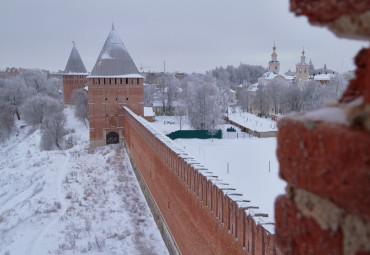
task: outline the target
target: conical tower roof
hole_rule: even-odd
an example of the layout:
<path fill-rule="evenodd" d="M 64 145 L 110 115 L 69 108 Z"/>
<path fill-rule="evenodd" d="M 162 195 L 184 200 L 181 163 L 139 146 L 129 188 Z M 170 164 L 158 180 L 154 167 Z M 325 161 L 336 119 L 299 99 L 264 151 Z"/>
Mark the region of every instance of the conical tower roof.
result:
<path fill-rule="evenodd" d="M 112 24 L 112 29 L 109 34 L 102 49 L 90 76 L 113 76 L 130 75 L 132 74 L 139 75 L 139 72 L 130 55 L 119 36 Z"/>
<path fill-rule="evenodd" d="M 67 64 L 64 73 L 65 74 L 73 74 L 78 73 L 83 74 L 87 74 L 87 71 L 82 60 L 76 47 L 74 42 L 73 41 L 73 45 Z"/>

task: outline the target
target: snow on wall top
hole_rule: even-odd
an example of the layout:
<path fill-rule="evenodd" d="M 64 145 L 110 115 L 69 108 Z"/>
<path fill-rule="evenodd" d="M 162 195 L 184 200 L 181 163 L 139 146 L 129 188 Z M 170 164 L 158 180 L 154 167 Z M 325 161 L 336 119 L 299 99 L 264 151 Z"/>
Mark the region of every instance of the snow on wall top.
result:
<path fill-rule="evenodd" d="M 227 196 L 233 201 L 237 203 L 239 207 L 246 207 L 251 206 L 248 201 L 246 197 L 239 191 L 227 183 L 220 179 L 214 173 L 199 162 L 191 156 L 186 151 L 181 148 L 162 132 L 157 129 L 142 117 L 137 115 L 131 111 L 128 107 L 122 106 L 126 111 L 141 124 L 160 141 L 164 144 L 186 162 L 190 165 L 202 175 L 209 181 L 218 187 Z M 261 224 L 269 233 L 273 234 L 275 233 L 274 226 L 274 219 L 268 217 L 262 216 L 266 213 L 259 211 L 259 209 L 250 208 L 247 212 L 248 215 L 252 216 L 257 224 Z M 257 205 L 253 204 L 253 208 Z"/>
<path fill-rule="evenodd" d="M 75 45 L 75 43 L 73 43 L 73 45 L 67 64 L 65 69 L 64 74 L 85 75 L 87 75 L 87 71 L 81 58 L 77 49 Z"/>
<path fill-rule="evenodd" d="M 151 117 L 151 116 L 155 116 L 155 114 L 152 108 L 153 107 L 144 107 L 144 116 Z"/>
<path fill-rule="evenodd" d="M 121 78 L 143 78 L 145 77 L 139 74 L 125 74 L 123 75 L 108 75 L 108 77 Z M 107 75 L 89 75 L 88 78 L 103 78 L 107 77 Z"/>
<path fill-rule="evenodd" d="M 109 34 L 102 49 L 94 67 L 91 73 L 91 76 L 110 76 L 125 75 L 134 74 L 138 76 L 139 72 L 124 44 L 113 26 Z"/>

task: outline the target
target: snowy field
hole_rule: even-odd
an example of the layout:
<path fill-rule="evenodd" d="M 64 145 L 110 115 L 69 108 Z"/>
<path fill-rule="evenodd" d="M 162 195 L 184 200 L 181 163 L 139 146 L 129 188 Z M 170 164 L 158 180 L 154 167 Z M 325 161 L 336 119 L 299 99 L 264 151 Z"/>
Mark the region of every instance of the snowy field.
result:
<path fill-rule="evenodd" d="M 273 131 L 277 131 L 277 127 L 276 123 L 277 122 L 270 119 L 264 118 L 260 118 L 253 114 L 246 112 L 240 111 L 240 109 L 236 108 L 233 113 L 230 109 L 228 116 L 230 118 L 229 119 L 245 127 L 255 131 L 262 132 Z"/>
<path fill-rule="evenodd" d="M 122 145 L 106 146 L 94 149 L 88 149 L 88 130 L 85 125 L 74 119 L 71 107 L 67 109 L 68 127 L 75 130 L 73 136 L 77 145 L 68 150 L 40 151 L 39 147 L 40 135 L 39 130 L 33 130 L 29 127 L 22 128 L 4 144 L 0 145 L 0 254 L 158 254 L 168 254 L 167 250 L 145 201 L 132 170 L 127 154 Z"/>
<path fill-rule="evenodd" d="M 242 193 L 244 196 L 236 196 L 230 195 L 236 200 L 250 200 L 250 203 L 240 203 L 244 206 L 258 206 L 259 210 L 251 210 L 250 214 L 259 213 L 267 213 L 269 217 L 258 218 L 256 222 L 270 223 L 274 223 L 274 203 L 275 199 L 279 194 L 283 194 L 286 183 L 278 177 L 278 171 L 279 167 L 276 155 L 276 138 L 257 138 L 248 136 L 247 138 L 231 139 L 199 139 L 177 139 L 173 141 L 186 151 L 193 157 L 214 173 L 220 183 L 229 183 L 231 187 L 236 188 L 228 193 Z M 166 133 L 177 130 L 179 126 L 176 121 L 176 117 L 156 117 L 159 120 L 151 124 Z M 274 234 L 274 225 L 265 224 L 265 228 Z M 221 126 L 224 134 L 226 129 L 230 124 Z M 166 123 L 166 118 L 168 118 L 173 124 Z"/>
<path fill-rule="evenodd" d="M 151 122 L 151 124 L 159 130 L 166 134 L 169 134 L 178 130 L 180 130 L 179 117 L 175 116 L 156 116 L 155 118 L 155 122 Z M 193 130 L 188 121 L 185 117 L 183 117 L 181 127 L 182 130 Z M 225 138 L 228 138 L 227 132 L 227 128 L 233 126 L 225 122 L 223 124 L 218 127 L 218 128 L 222 130 L 223 135 L 225 135 Z M 237 134 L 231 134 L 231 131 L 230 133 L 230 137 L 234 138 Z M 241 132 L 239 128 L 234 126 L 234 127 L 237 132 Z"/>

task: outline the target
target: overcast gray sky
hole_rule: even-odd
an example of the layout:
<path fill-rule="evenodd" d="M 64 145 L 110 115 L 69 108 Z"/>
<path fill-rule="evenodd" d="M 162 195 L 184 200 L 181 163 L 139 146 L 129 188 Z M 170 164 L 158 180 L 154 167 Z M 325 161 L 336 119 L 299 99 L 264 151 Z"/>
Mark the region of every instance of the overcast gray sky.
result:
<path fill-rule="evenodd" d="M 166 60 L 166 71 L 203 72 L 219 66 L 236 65 L 241 63 L 266 66 L 271 57 L 273 43 L 276 42 L 278 58 L 281 64 L 281 71 L 295 70 L 295 64 L 299 62 L 303 45 L 307 56 L 307 62 L 311 58 L 316 68 L 322 67 L 326 63 L 328 68 L 338 71 L 354 70 L 353 57 L 360 48 L 368 45 L 368 43 L 337 38 L 325 28 L 310 26 L 305 17 L 296 18 L 289 10 L 289 0 L 155 0 L 33 0 L 0 0 L 0 19 L 1 32 L 0 43 L 0 68 L 10 67 L 41 68 L 52 70 L 64 70 L 74 40 L 87 69 L 91 71 L 110 30 L 112 21 L 139 69 L 141 64 L 151 71 L 163 71 L 163 61 Z"/>

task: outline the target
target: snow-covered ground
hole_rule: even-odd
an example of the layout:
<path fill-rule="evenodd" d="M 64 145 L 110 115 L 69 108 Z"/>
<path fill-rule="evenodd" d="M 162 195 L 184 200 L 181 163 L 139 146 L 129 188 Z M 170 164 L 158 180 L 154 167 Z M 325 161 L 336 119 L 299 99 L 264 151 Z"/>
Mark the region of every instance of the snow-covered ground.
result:
<path fill-rule="evenodd" d="M 180 130 L 180 118 L 177 116 L 156 116 L 155 118 L 155 122 L 151 122 L 151 124 L 159 130 L 166 134 L 169 134 L 178 130 Z M 228 134 L 226 129 L 232 126 L 224 121 L 223 124 L 219 125 L 217 128 L 222 130 L 223 135 L 228 139 L 228 138 L 232 138 L 236 137 L 236 133 L 232 133 Z M 186 117 L 182 117 L 181 124 L 181 130 L 193 130 L 193 129 L 190 125 L 188 120 Z M 239 132 L 240 132 L 240 128 L 234 126 L 235 130 Z M 249 135 L 244 136 L 249 138 Z"/>
<path fill-rule="evenodd" d="M 146 254 L 168 254 L 167 250 L 145 201 L 131 167 L 126 151 L 122 145 L 112 145 L 88 150 L 88 130 L 85 125 L 75 119 L 71 108 L 67 108 L 68 128 L 76 130 L 73 135 L 76 145 L 67 150 L 43 151 L 39 150 L 40 132 L 29 127 L 20 128 L 18 133 L 0 146 L 0 254 Z"/>
<path fill-rule="evenodd" d="M 216 175 L 219 183 L 227 183 L 236 190 L 229 191 L 229 193 L 242 193 L 244 196 L 231 196 L 236 200 L 250 200 L 250 203 L 240 203 L 244 206 L 258 206 L 259 210 L 251 210 L 250 214 L 259 213 L 267 213 L 269 216 L 256 220 L 266 223 L 274 223 L 274 203 L 275 199 L 279 194 L 283 194 L 286 183 L 278 177 L 278 171 L 279 167 L 276 155 L 276 138 L 258 138 L 251 136 L 245 136 L 244 138 L 235 139 L 202 139 L 177 139 L 173 141 L 186 151 L 193 157 Z M 179 125 L 176 121 L 176 117 L 165 117 L 161 116 L 158 121 L 152 123 L 153 126 L 165 133 L 172 132 L 178 129 Z M 274 226 L 266 224 L 265 228 L 274 234 Z M 219 127 L 223 129 L 224 137 L 226 138 L 225 129 L 232 125 L 229 124 Z M 167 121 L 174 123 L 170 125 Z"/>
<path fill-rule="evenodd" d="M 260 118 L 253 114 L 246 112 L 241 111 L 239 108 L 236 108 L 234 112 L 230 111 L 229 111 L 228 115 L 229 119 L 245 127 L 255 131 L 262 132 L 273 131 L 277 131 L 277 127 L 276 123 L 277 122 L 270 119 L 262 118 Z"/>

